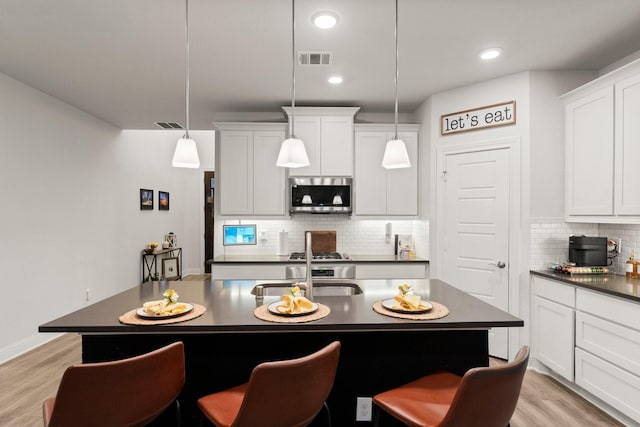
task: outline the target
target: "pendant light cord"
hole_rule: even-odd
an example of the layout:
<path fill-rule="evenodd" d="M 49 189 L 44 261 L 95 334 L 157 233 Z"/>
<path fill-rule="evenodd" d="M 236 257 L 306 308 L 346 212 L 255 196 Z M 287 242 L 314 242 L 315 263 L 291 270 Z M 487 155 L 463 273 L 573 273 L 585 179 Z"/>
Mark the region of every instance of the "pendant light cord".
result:
<path fill-rule="evenodd" d="M 186 139 L 190 139 L 189 134 L 189 94 L 190 90 L 189 85 L 189 27 L 188 19 L 189 15 L 189 10 L 188 6 L 189 0 L 185 0 L 185 32 L 186 48 L 186 52 L 185 87 L 186 97 L 185 101 L 186 105 L 186 130 L 185 135 Z"/>
<path fill-rule="evenodd" d="M 398 124 L 398 0 L 395 0 L 395 134 L 394 139 L 398 141 L 398 130 L 397 132 Z"/>
<path fill-rule="evenodd" d="M 290 134 L 289 138 L 295 138 L 295 134 L 294 129 L 295 129 L 294 120 L 295 98 L 295 65 L 296 61 L 295 44 L 295 0 L 292 0 L 292 106 L 291 113 L 290 130 Z"/>

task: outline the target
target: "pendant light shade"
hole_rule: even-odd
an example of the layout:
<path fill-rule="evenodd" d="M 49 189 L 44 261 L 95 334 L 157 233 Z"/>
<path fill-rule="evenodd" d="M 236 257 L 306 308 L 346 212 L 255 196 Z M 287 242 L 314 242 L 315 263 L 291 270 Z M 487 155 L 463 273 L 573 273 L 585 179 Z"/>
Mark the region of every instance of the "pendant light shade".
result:
<path fill-rule="evenodd" d="M 296 168 L 309 166 L 310 163 L 303 141 L 295 137 L 294 128 L 295 92 L 295 66 L 296 62 L 295 45 L 295 0 L 292 0 L 292 101 L 291 116 L 289 120 L 289 138 L 283 141 L 277 160 L 276 166 L 281 167 Z"/>
<path fill-rule="evenodd" d="M 179 139 L 173 156 L 172 163 L 172 167 L 191 168 L 199 168 L 200 164 L 199 158 L 195 141 L 185 136 Z"/>
<path fill-rule="evenodd" d="M 395 139 L 388 141 L 386 145 L 382 163 L 382 166 L 387 169 L 406 168 L 412 166 L 411 165 L 407 150 L 404 142 L 396 137 Z"/>
<path fill-rule="evenodd" d="M 295 168 L 307 166 L 310 164 L 304 144 L 302 140 L 295 138 L 290 138 L 283 140 L 277 161 L 277 166 L 282 167 Z"/>
<path fill-rule="evenodd" d="M 189 53 L 189 49 L 188 0 L 185 0 L 185 29 L 186 51 L 185 89 L 186 95 L 185 99 L 186 123 L 185 135 L 178 140 L 172 161 L 172 167 L 189 168 L 199 168 L 200 164 L 199 158 L 195 141 L 189 137 Z"/>
<path fill-rule="evenodd" d="M 382 166 L 387 169 L 394 169 L 411 167 L 411 165 L 405 143 L 398 137 L 397 126 L 398 128 L 398 0 L 395 0 L 395 129 L 394 138 L 387 142 L 382 162 Z"/>

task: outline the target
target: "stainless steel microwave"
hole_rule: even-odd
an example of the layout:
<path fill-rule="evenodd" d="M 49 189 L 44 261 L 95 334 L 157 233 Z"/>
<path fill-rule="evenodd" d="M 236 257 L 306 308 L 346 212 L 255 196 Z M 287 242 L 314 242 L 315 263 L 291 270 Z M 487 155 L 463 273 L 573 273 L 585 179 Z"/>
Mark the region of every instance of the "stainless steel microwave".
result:
<path fill-rule="evenodd" d="M 290 177 L 289 181 L 290 213 L 304 213 L 327 214 L 335 213 L 352 214 L 352 178 L 348 177 Z"/>

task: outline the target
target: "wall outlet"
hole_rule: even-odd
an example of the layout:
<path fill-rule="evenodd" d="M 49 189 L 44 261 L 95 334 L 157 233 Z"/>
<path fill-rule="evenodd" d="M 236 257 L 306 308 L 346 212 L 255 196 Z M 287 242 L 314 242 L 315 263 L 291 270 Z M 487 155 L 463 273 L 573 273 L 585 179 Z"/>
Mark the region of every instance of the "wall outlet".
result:
<path fill-rule="evenodd" d="M 372 397 L 357 397 L 356 421 L 372 421 Z"/>

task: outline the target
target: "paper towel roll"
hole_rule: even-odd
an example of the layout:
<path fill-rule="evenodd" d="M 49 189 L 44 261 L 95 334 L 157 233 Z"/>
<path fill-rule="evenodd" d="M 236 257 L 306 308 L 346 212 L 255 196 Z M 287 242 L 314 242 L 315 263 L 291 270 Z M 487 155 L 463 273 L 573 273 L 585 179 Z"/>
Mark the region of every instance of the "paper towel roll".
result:
<path fill-rule="evenodd" d="M 287 255 L 289 254 L 288 247 L 288 232 L 283 230 L 283 231 L 279 232 L 278 236 L 277 251 L 277 255 Z"/>

